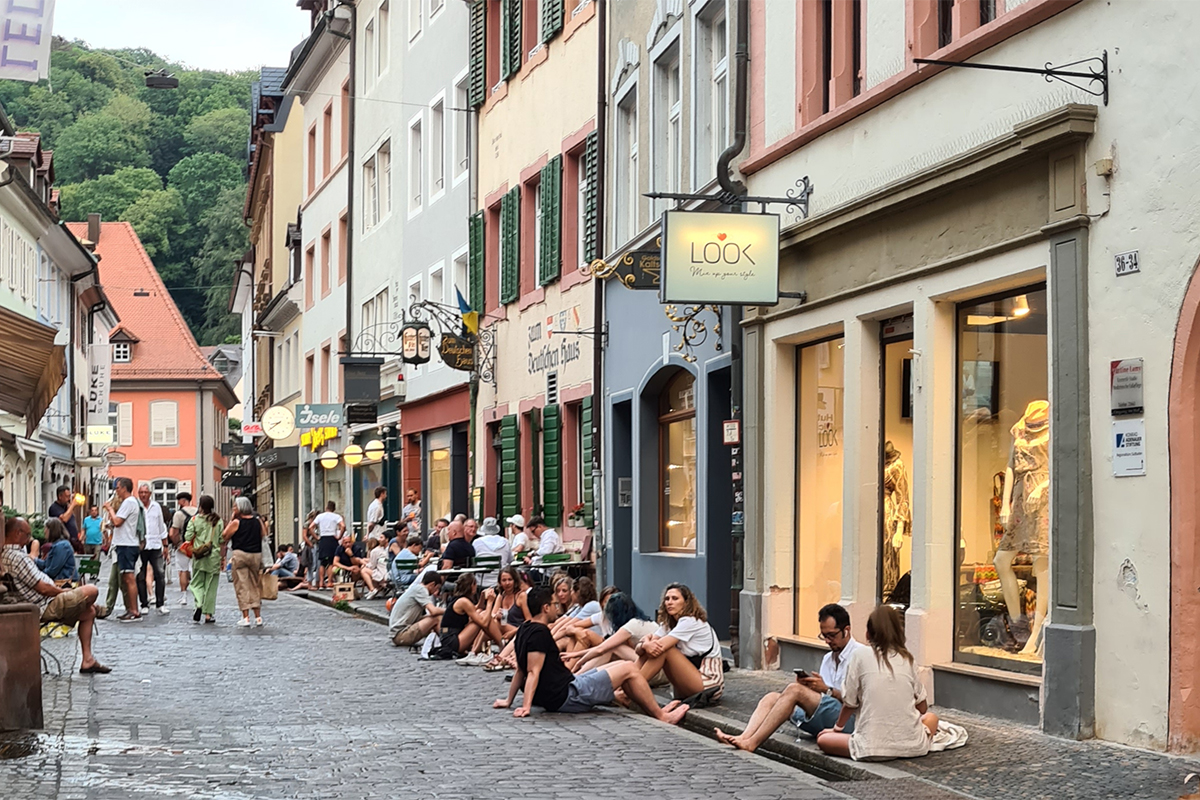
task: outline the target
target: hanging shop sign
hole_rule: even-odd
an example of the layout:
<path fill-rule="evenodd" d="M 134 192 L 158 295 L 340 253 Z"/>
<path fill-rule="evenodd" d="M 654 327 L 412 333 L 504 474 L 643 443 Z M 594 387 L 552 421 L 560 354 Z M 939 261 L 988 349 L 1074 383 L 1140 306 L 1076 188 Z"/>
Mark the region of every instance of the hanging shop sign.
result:
<path fill-rule="evenodd" d="M 243 421 L 241 425 L 241 435 L 253 437 L 263 435 L 264 431 L 262 423 L 257 421 Z"/>
<path fill-rule="evenodd" d="M 254 485 L 254 476 L 244 474 L 239 471 L 231 470 L 223 470 L 221 478 L 221 486 L 229 488 L 247 489 Z"/>
<path fill-rule="evenodd" d="M 343 423 L 343 407 L 339 404 L 301 404 L 296 406 L 295 421 L 296 427 L 302 429 L 310 429 L 328 427 L 340 427 Z"/>
<path fill-rule="evenodd" d="M 103 459 L 107 464 L 114 465 L 125 463 L 127 459 L 126 455 L 124 453 L 116 451 L 109 451 L 104 454 Z"/>
<path fill-rule="evenodd" d="M 375 424 L 377 422 L 378 408 L 376 404 L 372 403 L 357 403 L 345 405 L 345 419 L 347 425 Z"/>
<path fill-rule="evenodd" d="M 89 382 L 87 402 L 87 426 L 107 426 L 109 422 L 109 410 L 111 379 L 111 344 L 94 344 L 89 346 L 88 356 L 89 368 Z M 95 443 L 89 439 L 88 443 Z"/>
<path fill-rule="evenodd" d="M 258 468 L 265 469 L 294 468 L 298 465 L 298 447 L 286 447 L 284 448 L 272 448 L 256 455 L 254 460 Z"/>
<path fill-rule="evenodd" d="M 115 439 L 114 426 L 110 425 L 87 425 L 85 431 L 86 444 L 113 444 Z"/>
<path fill-rule="evenodd" d="M 660 299 L 663 303 L 695 303 L 725 305 L 775 305 L 779 299 L 779 219 L 778 215 L 668 211 L 663 215 L 662 260 Z"/>
<path fill-rule="evenodd" d="M 348 404 L 375 404 L 379 402 L 381 393 L 380 376 L 380 369 L 384 362 L 383 358 L 373 357 L 344 356 L 340 360 L 343 370 L 343 400 Z"/>
<path fill-rule="evenodd" d="M 651 250 L 645 250 L 628 252 L 619 259 L 615 266 L 614 272 L 618 279 L 628 288 L 638 290 L 658 290 L 660 286 L 662 252 L 661 247 Z"/>
<path fill-rule="evenodd" d="M 226 457 L 255 455 L 256 450 L 256 445 L 253 443 L 237 442 L 223 442 L 221 445 L 221 454 Z"/>
<path fill-rule="evenodd" d="M 422 364 L 430 361 L 432 332 L 428 324 L 419 321 L 406 324 L 400 330 L 402 360 L 406 363 L 413 364 Z"/>
<path fill-rule="evenodd" d="M 445 364 L 452 369 L 466 371 L 472 371 L 476 370 L 475 343 L 473 338 L 464 337 L 452 334 L 443 334 L 439 343 L 438 352 Z"/>
<path fill-rule="evenodd" d="M 340 430 L 336 427 L 321 427 L 302 433 L 300 439 L 300 445 L 304 447 L 308 447 L 312 452 L 316 452 L 328 441 L 338 438 Z"/>
<path fill-rule="evenodd" d="M 1112 416 L 1122 416 L 1142 414 L 1144 410 L 1143 393 L 1143 358 L 1110 361 L 1110 399 Z"/>

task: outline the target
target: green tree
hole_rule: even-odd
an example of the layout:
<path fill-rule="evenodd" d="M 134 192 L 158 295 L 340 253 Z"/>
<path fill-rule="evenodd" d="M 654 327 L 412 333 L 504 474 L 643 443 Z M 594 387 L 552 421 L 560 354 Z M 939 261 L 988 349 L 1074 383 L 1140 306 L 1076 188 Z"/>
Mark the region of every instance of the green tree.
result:
<path fill-rule="evenodd" d="M 120 219 L 132 224 L 151 259 L 165 259 L 172 255 L 172 235 L 186 233 L 186 219 L 182 197 L 176 189 L 143 191 L 140 196 L 122 212 Z M 156 178 L 156 174 L 149 170 L 145 170 Z"/>
<path fill-rule="evenodd" d="M 100 213 L 104 220 L 124 219 L 123 215 L 128 207 L 140 198 L 143 193 L 161 191 L 163 187 L 162 179 L 152 169 L 125 167 L 111 174 L 77 184 L 65 185 L 61 190 L 61 217 L 68 221 L 84 221 L 89 213 Z"/>
<path fill-rule="evenodd" d="M 241 165 L 228 156 L 216 153 L 201 153 L 183 158 L 168 172 L 168 187 L 177 189 L 181 194 L 189 219 L 198 220 L 216 201 L 223 190 L 243 186 L 243 173 Z"/>
<path fill-rule="evenodd" d="M 58 177 L 68 182 L 77 182 L 100 176 L 125 166 L 146 167 L 151 163 L 147 148 L 151 115 L 144 103 L 123 94 L 116 94 L 100 112 L 84 115 L 64 131 L 55 144 L 55 164 Z"/>
<path fill-rule="evenodd" d="M 198 335 L 202 344 L 218 344 L 240 331 L 240 319 L 228 312 L 229 292 L 236 266 L 249 244 L 249 232 L 242 217 L 245 190 L 239 186 L 223 190 L 202 217 L 200 223 L 206 233 L 198 255 L 192 261 L 196 283 L 204 288 L 204 323 Z"/>
<path fill-rule="evenodd" d="M 206 152 L 222 154 L 234 159 L 245 158 L 250 121 L 249 112 L 243 108 L 231 108 L 214 110 L 193 118 L 183 133 L 183 139 L 186 144 L 188 152 L 193 154 Z"/>

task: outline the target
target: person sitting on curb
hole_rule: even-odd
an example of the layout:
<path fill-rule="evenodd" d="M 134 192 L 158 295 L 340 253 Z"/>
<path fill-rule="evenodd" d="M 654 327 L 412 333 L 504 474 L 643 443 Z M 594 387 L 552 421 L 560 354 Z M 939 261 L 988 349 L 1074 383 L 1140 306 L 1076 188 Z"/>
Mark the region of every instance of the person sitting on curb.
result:
<path fill-rule="evenodd" d="M 299 568 L 299 558 L 295 553 L 293 544 L 288 544 L 278 549 L 277 560 L 269 569 L 277 578 L 292 578 L 297 575 Z"/>
<path fill-rule="evenodd" d="M 823 731 L 834 727 L 843 708 L 843 688 L 850 657 L 863 646 L 852 637 L 848 612 L 839 604 L 827 604 L 819 610 L 820 636 L 831 648 L 822 661 L 818 676 L 798 671 L 796 681 L 790 684 L 781 692 L 771 692 L 762 698 L 743 732 L 737 736 L 731 736 L 719 728 L 714 729 L 718 740 L 739 749 L 753 752 L 789 718 L 803 732 L 815 738 Z M 844 726 L 845 733 L 853 733 L 855 721 L 851 716 Z"/>
<path fill-rule="evenodd" d="M 27 521 L 19 516 L 5 519 L 3 551 L 0 555 L 0 571 L 11 576 L 20 600 L 40 607 L 40 623 L 58 622 L 68 627 L 78 624 L 78 637 L 81 645 L 82 655 L 79 672 L 83 674 L 107 674 L 112 670 L 96 660 L 92 651 L 94 621 L 97 615 L 96 602 L 100 593 L 96 585 L 87 585 L 72 589 L 61 589 L 35 566 L 26 549 L 31 537 L 31 530 Z"/>
<path fill-rule="evenodd" d="M 720 641 L 715 631 L 707 621 L 706 612 L 689 587 L 680 583 L 671 583 L 666 587 L 657 616 L 659 627 L 654 634 L 641 640 L 635 648 L 639 657 L 638 664 L 642 674 L 648 681 L 654 679 L 661 670 L 672 685 L 675 697 L 686 700 L 692 706 L 717 702 L 723 692 L 724 676 Z"/>
<path fill-rule="evenodd" d="M 339 548 L 334 557 L 333 566 L 335 575 L 339 570 L 349 576 L 349 582 L 362 581 L 373 597 L 376 588 L 371 571 L 367 565 L 363 546 L 354 542 L 351 534 L 345 534 L 342 538 Z"/>
<path fill-rule="evenodd" d="M 532 617 L 521 626 L 515 637 L 517 668 L 507 698 L 495 700 L 493 707 L 499 709 L 510 708 L 520 691 L 524 695 L 522 705 L 513 710 L 513 717 L 527 717 L 535 704 L 549 712 L 578 713 L 592 710 L 595 706 L 612 703 L 615 691 L 619 688 L 648 715 L 668 724 L 678 724 L 688 712 L 688 705 L 674 701 L 663 707 L 659 706 L 648 683 L 631 661 L 609 664 L 576 677 L 564 666 L 548 626 L 555 620 L 556 608 L 551 600 L 551 592 L 543 587 L 536 587 L 529 592 L 528 604 Z"/>
<path fill-rule="evenodd" d="M 423 574 L 419 581 L 414 582 L 394 603 L 389 618 L 389 634 L 394 645 L 398 647 L 415 645 L 436 629 L 445 610 L 434 603 L 433 597 L 440 589 L 443 579 L 437 572 L 432 570 Z"/>
<path fill-rule="evenodd" d="M 477 636 L 482 632 L 485 636 L 500 647 L 504 644 L 499 622 L 477 605 L 478 584 L 474 574 L 466 572 L 456 580 L 453 595 L 441 619 L 441 632 L 443 644 L 454 651 L 456 658 L 468 656 Z M 481 666 L 488 662 L 489 658 L 480 654 L 474 658 L 479 662 L 470 666 Z"/>

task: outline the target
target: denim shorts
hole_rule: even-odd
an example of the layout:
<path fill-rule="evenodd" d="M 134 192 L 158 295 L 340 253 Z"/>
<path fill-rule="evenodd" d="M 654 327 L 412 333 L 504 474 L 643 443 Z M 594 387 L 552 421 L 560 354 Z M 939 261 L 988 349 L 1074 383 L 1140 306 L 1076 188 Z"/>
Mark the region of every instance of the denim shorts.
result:
<path fill-rule="evenodd" d="M 806 733 L 814 737 L 824 730 L 833 728 L 836 724 L 842 710 L 842 703 L 830 696 L 823 696 L 818 706 L 810 718 L 801 706 L 797 706 L 790 719 L 793 724 Z M 855 718 L 852 716 L 842 731 L 848 734 L 854 731 Z"/>
<path fill-rule="evenodd" d="M 116 555 L 119 573 L 133 573 L 137 572 L 137 562 L 141 552 L 139 546 L 116 546 Z"/>
<path fill-rule="evenodd" d="M 594 669 L 588 672 L 575 677 L 569 687 L 567 700 L 556 711 L 563 713 L 580 713 L 588 711 L 597 706 L 611 703 L 614 699 L 614 688 L 610 677 L 604 670 Z"/>

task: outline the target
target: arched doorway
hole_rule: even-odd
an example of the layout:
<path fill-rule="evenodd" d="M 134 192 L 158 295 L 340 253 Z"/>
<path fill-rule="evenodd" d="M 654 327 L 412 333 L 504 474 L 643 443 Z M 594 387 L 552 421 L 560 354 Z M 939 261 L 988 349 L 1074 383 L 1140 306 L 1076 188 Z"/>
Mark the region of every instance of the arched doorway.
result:
<path fill-rule="evenodd" d="M 1176 334 L 1170 386 L 1169 421 L 1171 496 L 1171 642 L 1168 747 L 1175 752 L 1200 752 L 1200 695 L 1194 694 L 1200 687 L 1200 642 L 1194 634 L 1200 626 L 1200 462 L 1200 272 L 1194 271 L 1182 308 Z"/>

